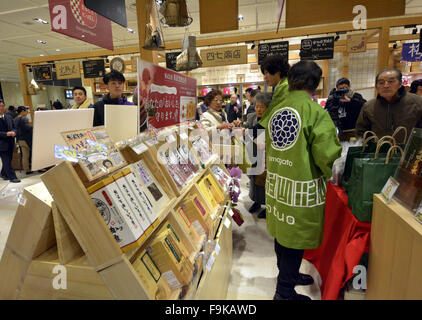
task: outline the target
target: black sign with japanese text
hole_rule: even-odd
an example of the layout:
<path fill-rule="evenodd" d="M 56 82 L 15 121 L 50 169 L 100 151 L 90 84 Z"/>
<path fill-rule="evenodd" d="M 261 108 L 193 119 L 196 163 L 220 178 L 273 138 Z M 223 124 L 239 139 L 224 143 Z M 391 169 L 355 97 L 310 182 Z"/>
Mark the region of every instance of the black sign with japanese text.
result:
<path fill-rule="evenodd" d="M 289 48 L 289 42 L 287 41 L 283 41 L 281 42 L 267 43 L 259 44 L 258 49 L 258 63 L 260 66 L 263 60 L 264 60 L 266 56 L 275 55 L 279 55 L 288 60 Z"/>
<path fill-rule="evenodd" d="M 169 69 L 176 71 L 176 62 L 177 56 L 182 52 L 180 51 L 178 52 L 174 52 L 166 53 L 166 68 Z"/>
<path fill-rule="evenodd" d="M 92 78 L 103 77 L 105 74 L 105 67 L 104 60 L 102 59 L 100 60 L 91 60 L 83 61 L 83 69 L 84 77 L 87 78 Z"/>
<path fill-rule="evenodd" d="M 334 37 L 320 37 L 322 38 L 305 39 L 301 39 L 301 45 L 300 54 L 301 60 L 318 60 L 333 59 L 334 51 Z"/>

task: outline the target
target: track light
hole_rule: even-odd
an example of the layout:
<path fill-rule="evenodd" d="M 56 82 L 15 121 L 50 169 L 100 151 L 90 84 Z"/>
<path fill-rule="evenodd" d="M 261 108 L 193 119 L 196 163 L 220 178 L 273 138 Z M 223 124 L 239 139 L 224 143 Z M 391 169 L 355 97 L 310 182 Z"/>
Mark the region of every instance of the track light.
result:
<path fill-rule="evenodd" d="M 339 34 L 338 36 L 337 34 L 336 37 L 334 39 L 335 42 L 339 40 L 340 38 Z"/>

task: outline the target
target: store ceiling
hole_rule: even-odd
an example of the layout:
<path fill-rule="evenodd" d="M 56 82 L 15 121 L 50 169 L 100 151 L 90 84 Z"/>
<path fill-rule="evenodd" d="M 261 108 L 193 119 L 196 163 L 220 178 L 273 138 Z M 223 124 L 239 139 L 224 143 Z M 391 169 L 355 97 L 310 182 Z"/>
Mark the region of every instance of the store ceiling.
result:
<path fill-rule="evenodd" d="M 19 81 L 17 62 L 18 58 L 36 57 L 42 55 L 51 55 L 96 50 L 101 48 L 51 31 L 51 25 L 37 23 L 32 19 L 37 18 L 50 22 L 48 6 L 48 0 L 18 0 L 8 1 L 2 0 L 0 6 L 0 81 Z M 244 34 L 276 30 L 278 0 L 239 0 L 239 13 L 245 18 L 239 22 L 239 31 L 225 32 L 224 35 Z M 136 0 L 126 0 L 126 4 L 128 27 L 136 31 L 136 34 L 129 33 L 126 29 L 112 22 L 114 48 L 138 45 L 136 6 Z M 188 28 L 188 32 L 192 35 L 196 35 L 198 39 L 204 37 L 216 37 L 222 33 L 200 35 L 199 30 L 199 0 L 187 0 L 189 12 L 193 19 L 193 23 Z M 163 28 L 165 41 L 182 41 L 186 31 L 184 27 L 174 28 Z M 422 0 L 406 0 L 406 14 L 422 13 Z M 280 25 L 284 27 L 284 14 Z M 46 44 L 37 43 L 38 40 L 46 41 Z"/>

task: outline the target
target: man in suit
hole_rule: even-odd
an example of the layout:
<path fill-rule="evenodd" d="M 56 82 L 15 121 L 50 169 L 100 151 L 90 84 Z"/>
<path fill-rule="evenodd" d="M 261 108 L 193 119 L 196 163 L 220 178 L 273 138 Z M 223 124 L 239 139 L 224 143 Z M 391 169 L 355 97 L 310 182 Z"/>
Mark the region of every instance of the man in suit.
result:
<path fill-rule="evenodd" d="M 230 99 L 230 103 L 226 105 L 225 109 L 227 116 L 227 120 L 230 124 L 231 123 L 235 120 L 241 119 L 242 117 L 242 111 L 240 107 L 237 102 L 238 97 L 237 96 L 236 94 L 232 94 Z"/>
<path fill-rule="evenodd" d="M 16 176 L 11 164 L 12 160 L 13 152 L 15 145 L 15 141 L 16 131 L 14 127 L 13 120 L 10 116 L 6 114 L 6 110 L 4 102 L 0 100 L 0 157 L 2 162 L 2 166 L 1 175 L 4 180 L 9 180 L 14 183 L 19 183 L 20 181 Z"/>

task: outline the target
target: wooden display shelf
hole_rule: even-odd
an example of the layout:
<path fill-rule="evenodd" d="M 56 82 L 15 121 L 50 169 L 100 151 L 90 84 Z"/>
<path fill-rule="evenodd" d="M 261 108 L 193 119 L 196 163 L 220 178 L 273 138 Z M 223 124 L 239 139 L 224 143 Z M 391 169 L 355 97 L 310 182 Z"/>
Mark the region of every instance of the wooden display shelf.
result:
<path fill-rule="evenodd" d="M 410 299 L 411 300 L 418 300 L 422 299 L 422 291 L 421 287 L 422 279 L 422 225 L 415 220 L 414 213 L 403 206 L 393 198 L 388 205 L 380 194 L 376 194 L 374 197 L 373 213 L 371 227 L 371 239 L 368 270 L 368 283 L 366 295 L 366 299 L 371 300 L 378 299 L 387 300 L 391 299 L 398 300 Z"/>
<path fill-rule="evenodd" d="M 170 198 L 169 202 L 160 212 L 154 226 L 154 231 L 146 237 L 139 247 L 124 254 L 115 240 L 86 190 L 87 186 L 92 185 L 95 181 L 88 182 L 78 166 L 64 161 L 41 176 L 43 182 L 25 189 L 22 202 L 18 208 L 0 264 L 0 299 L 154 299 L 159 298 L 176 299 L 180 297 L 182 290 L 178 289 L 163 295 L 167 288 L 158 296 L 153 294 L 141 274 L 136 271 L 133 264 L 137 256 L 148 246 L 148 242 L 166 222 L 170 221 L 181 238 L 186 238 L 186 233 L 172 221 L 172 213 L 176 204 L 193 190 L 200 178 L 211 171 L 209 167 L 212 163 L 198 174 L 179 196 L 175 195 L 167 182 L 169 178 L 166 173 L 159 170 L 150 170 Z M 202 274 L 204 261 L 195 259 L 202 245 L 189 247 L 191 261 L 199 270 L 190 285 L 190 297 L 196 297 L 196 287 L 209 276 Z M 129 146 L 120 150 L 128 164 L 143 159 L 148 167 L 156 168 L 151 148 L 138 156 Z M 53 288 L 53 283 L 57 274 L 55 270 L 59 265 L 64 266 L 67 274 L 66 290 Z M 213 238 L 223 226 L 220 219 L 215 219 L 215 229 L 209 237 Z M 227 281 L 230 271 L 231 257 L 231 242 L 230 245 L 230 265 L 225 261 L 225 275 L 223 279 Z M 161 277 L 161 288 L 169 287 L 166 281 Z M 218 298 L 224 298 L 225 294 L 219 293 Z M 220 205 L 220 210 L 228 206 Z M 220 255 L 224 256 L 222 247 Z M 204 243 L 205 238 L 199 242 Z"/>

